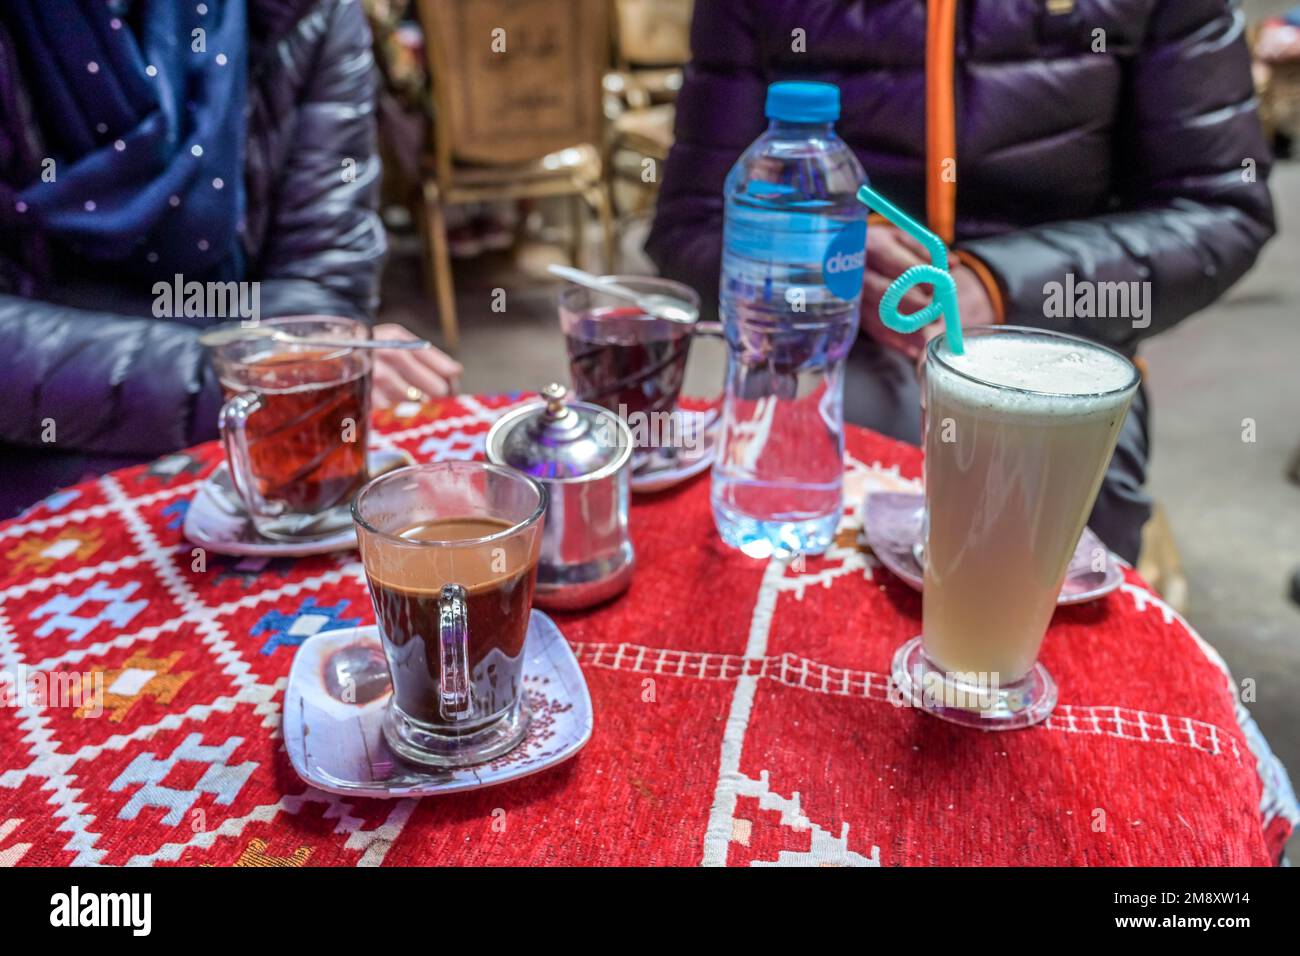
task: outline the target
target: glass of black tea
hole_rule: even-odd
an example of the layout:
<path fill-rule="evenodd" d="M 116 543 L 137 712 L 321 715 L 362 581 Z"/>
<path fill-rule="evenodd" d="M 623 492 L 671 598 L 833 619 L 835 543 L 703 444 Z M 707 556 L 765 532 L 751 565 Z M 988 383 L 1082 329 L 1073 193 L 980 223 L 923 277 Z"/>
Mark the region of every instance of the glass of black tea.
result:
<path fill-rule="evenodd" d="M 638 446 L 633 468 L 640 469 L 657 450 L 672 447 L 683 427 L 676 411 L 692 340 L 697 333 L 713 333 L 716 323 L 674 321 L 649 314 L 632 302 L 582 286 L 566 285 L 559 295 L 559 313 L 568 355 L 572 387 L 577 398 L 603 406 L 621 417 L 628 425 Z M 666 279 L 634 276 L 607 276 L 611 280 L 644 296 L 665 296 L 685 304 L 692 315 L 699 317 L 699 298 L 690 287 Z"/>
<path fill-rule="evenodd" d="M 544 488 L 524 473 L 484 462 L 446 461 L 404 467 L 373 480 L 356 496 L 351 510 L 392 683 L 392 693 L 383 723 L 384 739 L 397 755 L 412 762 L 437 767 L 469 766 L 490 760 L 514 748 L 526 734 L 530 714 L 522 694 L 523 663 L 546 501 Z"/>
<path fill-rule="evenodd" d="M 220 430 L 234 487 L 257 532 L 266 538 L 297 541 L 332 535 L 349 526 L 349 501 L 368 479 L 367 461 L 372 353 L 363 349 L 312 346 L 255 337 L 230 341 L 213 349 L 212 357 L 226 400 L 220 414 Z M 325 337 L 334 340 L 370 338 L 369 326 L 351 319 L 313 316 L 264 319 L 259 325 L 281 329 L 296 338 Z"/>

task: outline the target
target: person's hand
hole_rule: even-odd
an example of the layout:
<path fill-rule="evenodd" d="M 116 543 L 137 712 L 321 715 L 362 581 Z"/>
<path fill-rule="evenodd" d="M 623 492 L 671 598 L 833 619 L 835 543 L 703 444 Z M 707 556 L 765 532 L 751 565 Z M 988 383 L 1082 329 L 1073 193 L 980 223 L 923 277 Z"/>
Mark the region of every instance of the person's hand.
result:
<path fill-rule="evenodd" d="M 917 265 L 929 263 L 929 255 L 920 243 L 893 225 L 886 223 L 872 223 L 868 228 L 864 281 L 861 305 L 861 330 L 873 340 L 915 358 L 925 344 L 919 333 L 903 334 L 883 325 L 879 315 L 880 301 L 891 283 L 906 270 Z M 922 286 L 912 289 L 902 300 L 899 310 L 909 313 L 923 307 L 927 300 Z"/>
<path fill-rule="evenodd" d="M 380 350 L 376 352 L 372 380 L 372 400 L 377 407 L 387 407 L 401 402 L 448 396 L 457 390 L 462 369 L 459 363 L 435 347 L 420 350 Z M 413 339 L 417 337 L 404 327 L 393 323 L 377 325 L 372 331 L 375 339 Z"/>
<path fill-rule="evenodd" d="M 1257 59 L 1265 63 L 1274 64 L 1300 60 L 1300 28 L 1291 25 L 1281 21 L 1267 23 L 1260 32 L 1254 51 Z"/>
<path fill-rule="evenodd" d="M 943 322 L 933 322 L 914 333 L 906 334 L 887 328 L 879 318 L 880 301 L 890 284 L 909 268 L 930 262 L 928 251 L 917 241 L 891 224 L 872 224 L 869 228 L 861 317 L 861 329 L 874 340 L 902 352 L 915 362 L 922 357 L 926 343 L 943 330 Z M 997 319 L 993 304 L 983 283 L 977 274 L 967 266 L 950 259 L 950 273 L 954 279 L 963 327 L 993 323 Z M 901 313 L 910 314 L 924 307 L 931 299 L 931 289 L 920 283 L 904 296 L 899 306 Z"/>

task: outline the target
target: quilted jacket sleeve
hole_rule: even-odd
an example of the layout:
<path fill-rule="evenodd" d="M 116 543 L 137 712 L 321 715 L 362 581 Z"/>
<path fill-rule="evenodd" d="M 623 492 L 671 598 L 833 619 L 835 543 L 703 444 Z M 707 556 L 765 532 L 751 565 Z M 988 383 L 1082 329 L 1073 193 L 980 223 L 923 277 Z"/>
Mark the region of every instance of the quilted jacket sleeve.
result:
<path fill-rule="evenodd" d="M 751 4 L 708 2 L 696 4 L 692 26 L 692 61 L 687 67 L 677 102 L 675 140 L 662 175 L 662 187 L 646 250 L 664 276 L 683 282 L 701 292 L 704 303 L 715 303 L 720 272 L 724 180 L 735 159 L 765 130 L 764 107 L 766 88 L 754 28 L 747 18 Z"/>
<path fill-rule="evenodd" d="M 0 294 L 0 442 L 120 455 L 156 455 L 214 437 L 221 392 L 193 327 L 152 318 L 133 318 Z"/>
<path fill-rule="evenodd" d="M 215 437 L 221 390 L 193 327 L 154 318 L 137 318 L 0 294 L 0 442 L 40 447 L 48 443 L 49 423 L 54 424 L 55 448 L 110 455 L 152 456 Z M 275 69 L 311 71 L 297 104 L 297 135 L 285 169 L 278 173 L 275 208 L 258 268 L 262 316 L 324 312 L 366 318 L 373 313 L 386 241 L 375 210 L 379 165 L 375 144 L 372 65 L 368 32 L 360 3 L 322 3 L 310 15 L 331 18 L 313 55 L 305 63 L 282 58 Z"/>
<path fill-rule="evenodd" d="M 282 69 L 314 69 L 298 100 L 292 149 L 274 195 L 274 210 L 259 263 L 263 315 L 319 313 L 371 318 L 377 308 L 380 273 L 386 248 L 385 232 L 376 210 L 381 171 L 375 120 L 375 72 L 369 30 L 361 3 L 323 4 L 315 15 L 327 14 L 331 20 L 311 63 L 277 64 Z"/>
<path fill-rule="evenodd" d="M 1085 219 L 1051 223 L 959 245 L 989 265 L 1003 289 L 1007 322 L 1076 332 L 1123 349 L 1132 349 L 1140 339 L 1168 327 L 1212 303 L 1249 269 L 1274 230 L 1273 208 L 1266 183 L 1270 160 L 1257 115 L 1242 15 L 1229 0 L 1162 0 L 1150 22 L 1145 49 L 1127 65 L 1125 127 L 1115 168 L 1124 176 L 1119 210 Z M 1076 309 L 1045 308 L 1051 283 L 1065 285 L 1067 273 L 1097 283 L 1149 283 L 1148 311 L 1142 317 L 1079 318 Z"/>

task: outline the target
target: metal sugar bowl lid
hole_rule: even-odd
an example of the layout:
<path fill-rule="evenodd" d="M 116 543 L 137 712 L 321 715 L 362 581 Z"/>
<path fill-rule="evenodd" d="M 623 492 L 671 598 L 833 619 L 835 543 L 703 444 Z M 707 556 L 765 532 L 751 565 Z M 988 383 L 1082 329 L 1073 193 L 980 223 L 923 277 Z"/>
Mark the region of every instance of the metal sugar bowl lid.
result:
<path fill-rule="evenodd" d="M 564 610 L 587 607 L 620 594 L 630 583 L 635 561 L 628 528 L 629 480 L 635 441 L 625 421 L 601 406 L 570 400 L 564 386 L 553 383 L 542 390 L 542 401 L 526 405 L 501 416 L 488 433 L 485 451 L 490 462 L 514 468 L 538 479 L 547 488 L 548 504 L 543 529 L 534 602 L 543 608 Z"/>
<path fill-rule="evenodd" d="M 630 460 L 635 444 L 628 426 L 617 415 L 597 405 L 570 400 L 563 384 L 551 383 L 541 391 L 543 402 L 526 405 L 505 415 L 494 424 L 487 437 L 486 452 L 490 461 L 509 466 L 544 481 L 595 480 L 611 474 L 624 467 Z"/>

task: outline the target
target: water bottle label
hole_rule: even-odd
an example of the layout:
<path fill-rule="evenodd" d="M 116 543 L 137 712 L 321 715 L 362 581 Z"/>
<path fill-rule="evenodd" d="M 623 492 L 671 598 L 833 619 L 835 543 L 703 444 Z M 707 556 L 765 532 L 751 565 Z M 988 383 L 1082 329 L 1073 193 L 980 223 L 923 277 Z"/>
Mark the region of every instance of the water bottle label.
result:
<path fill-rule="evenodd" d="M 865 221 L 854 221 L 846 224 L 827 246 L 822 269 L 826 287 L 836 296 L 847 301 L 852 300 L 860 294 L 863 282 L 865 259 L 866 231 L 867 227 Z"/>

